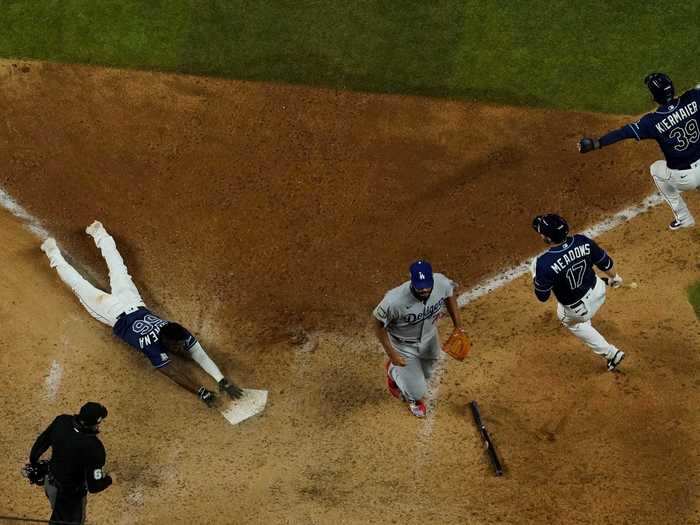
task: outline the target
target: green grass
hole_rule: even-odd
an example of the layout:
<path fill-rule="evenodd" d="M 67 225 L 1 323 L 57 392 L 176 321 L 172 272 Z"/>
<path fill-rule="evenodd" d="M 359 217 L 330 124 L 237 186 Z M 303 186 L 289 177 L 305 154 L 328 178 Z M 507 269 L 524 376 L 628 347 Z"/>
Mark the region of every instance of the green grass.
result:
<path fill-rule="evenodd" d="M 690 302 L 694 309 L 697 316 L 700 320 L 700 281 L 694 285 L 690 288 L 688 293 Z"/>
<path fill-rule="evenodd" d="M 656 68 L 670 73 L 680 87 L 694 86 L 700 37 L 696 22 L 700 19 L 700 3 L 672 1 L 662 4 L 632 0 L 429 0 L 261 0 L 4 0 L 0 12 L 0 56 L 88 63 L 335 87 L 354 90 L 407 93 L 632 114 L 650 107 L 642 77 Z"/>

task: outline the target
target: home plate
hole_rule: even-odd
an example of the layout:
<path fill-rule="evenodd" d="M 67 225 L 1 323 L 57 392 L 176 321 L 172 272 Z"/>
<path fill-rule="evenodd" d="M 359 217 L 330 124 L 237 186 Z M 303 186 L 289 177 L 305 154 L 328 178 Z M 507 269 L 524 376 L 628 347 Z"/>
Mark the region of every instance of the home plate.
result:
<path fill-rule="evenodd" d="M 227 407 L 221 411 L 222 415 L 233 425 L 237 424 L 249 418 L 262 412 L 266 405 L 268 394 L 268 390 L 243 389 L 243 396 L 239 399 L 230 401 Z"/>

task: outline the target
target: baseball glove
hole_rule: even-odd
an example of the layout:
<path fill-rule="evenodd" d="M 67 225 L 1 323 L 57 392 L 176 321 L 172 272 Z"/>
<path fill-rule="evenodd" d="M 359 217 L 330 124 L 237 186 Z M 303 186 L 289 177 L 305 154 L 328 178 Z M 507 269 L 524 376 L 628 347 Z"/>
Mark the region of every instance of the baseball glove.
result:
<path fill-rule="evenodd" d="M 442 350 L 455 359 L 461 361 L 465 358 L 471 348 L 470 343 L 464 331 L 460 328 L 455 328 L 451 335 L 443 346 Z"/>
<path fill-rule="evenodd" d="M 586 153 L 600 148 L 600 142 L 596 139 L 586 138 L 582 138 L 578 144 L 578 148 L 580 153 Z"/>
<path fill-rule="evenodd" d="M 29 480 L 30 484 L 43 485 L 45 478 L 48 474 L 49 468 L 49 462 L 46 460 L 42 460 L 35 464 L 27 463 L 21 470 L 23 477 Z"/>

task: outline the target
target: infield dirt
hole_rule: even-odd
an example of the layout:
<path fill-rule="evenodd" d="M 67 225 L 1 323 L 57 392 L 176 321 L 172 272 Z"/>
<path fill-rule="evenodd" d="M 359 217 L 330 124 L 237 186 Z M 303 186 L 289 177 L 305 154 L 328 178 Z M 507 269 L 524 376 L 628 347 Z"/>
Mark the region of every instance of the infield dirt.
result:
<path fill-rule="evenodd" d="M 525 277 L 463 309 L 462 315 L 475 347 L 465 363 L 446 363 L 435 414 L 429 423 L 412 418 L 384 389 L 381 351 L 367 330 L 370 312 L 385 291 L 403 281 L 410 261 L 422 256 L 465 288 L 543 249 L 529 222 L 536 213 L 558 211 L 578 230 L 648 195 L 653 189 L 646 168 L 657 156 L 654 144 L 625 144 L 583 157 L 575 149 L 576 138 L 616 127 L 631 117 L 567 113 L 432 99 L 380 95 L 31 62 L 1 61 L 0 185 L 42 223 L 95 283 L 105 286 L 104 264 L 83 229 L 98 217 L 113 235 L 149 307 L 192 328 L 222 367 L 244 386 L 270 389 L 270 404 L 263 416 L 234 427 L 150 369 L 146 360 L 111 337 L 109 330 L 91 319 L 49 268 L 35 238 L 7 213 L 0 214 L 3 255 L 0 316 L 4 326 L 2 393 L 7 431 L 2 437 L 0 514 L 46 516 L 47 501 L 18 476 L 34 437 L 58 413 L 75 411 L 87 398 L 103 402 L 111 411 L 102 433 L 116 485 L 88 502 L 89 523 L 507 523 L 618 524 L 700 523 L 698 479 L 698 325 L 684 291 L 698 276 L 698 230 L 666 231 L 671 212 L 662 206 L 601 237 L 625 278 L 639 282 L 639 289 L 613 291 L 597 322 L 604 334 L 628 354 L 620 374 L 605 373 L 603 364 L 556 323 L 553 304 L 538 304 Z M 504 479 L 492 478 L 465 407 L 476 397 L 508 470 Z M 700 211 L 698 195 L 689 195 L 689 206 Z"/>

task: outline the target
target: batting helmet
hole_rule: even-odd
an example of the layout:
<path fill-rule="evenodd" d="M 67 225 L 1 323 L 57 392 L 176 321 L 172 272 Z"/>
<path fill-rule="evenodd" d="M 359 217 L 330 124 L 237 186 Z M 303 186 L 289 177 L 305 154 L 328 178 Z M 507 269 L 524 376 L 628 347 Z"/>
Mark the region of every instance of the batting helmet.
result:
<path fill-rule="evenodd" d="M 561 243 L 565 241 L 569 233 L 569 226 L 565 219 L 555 214 L 547 214 L 545 215 L 539 215 L 534 218 L 532 224 L 533 229 L 550 240 L 554 243 Z"/>
<path fill-rule="evenodd" d="M 674 99 L 675 91 L 673 84 L 670 77 L 663 73 L 651 73 L 645 77 L 644 82 L 651 93 L 654 100 L 660 104 L 665 104 Z"/>

